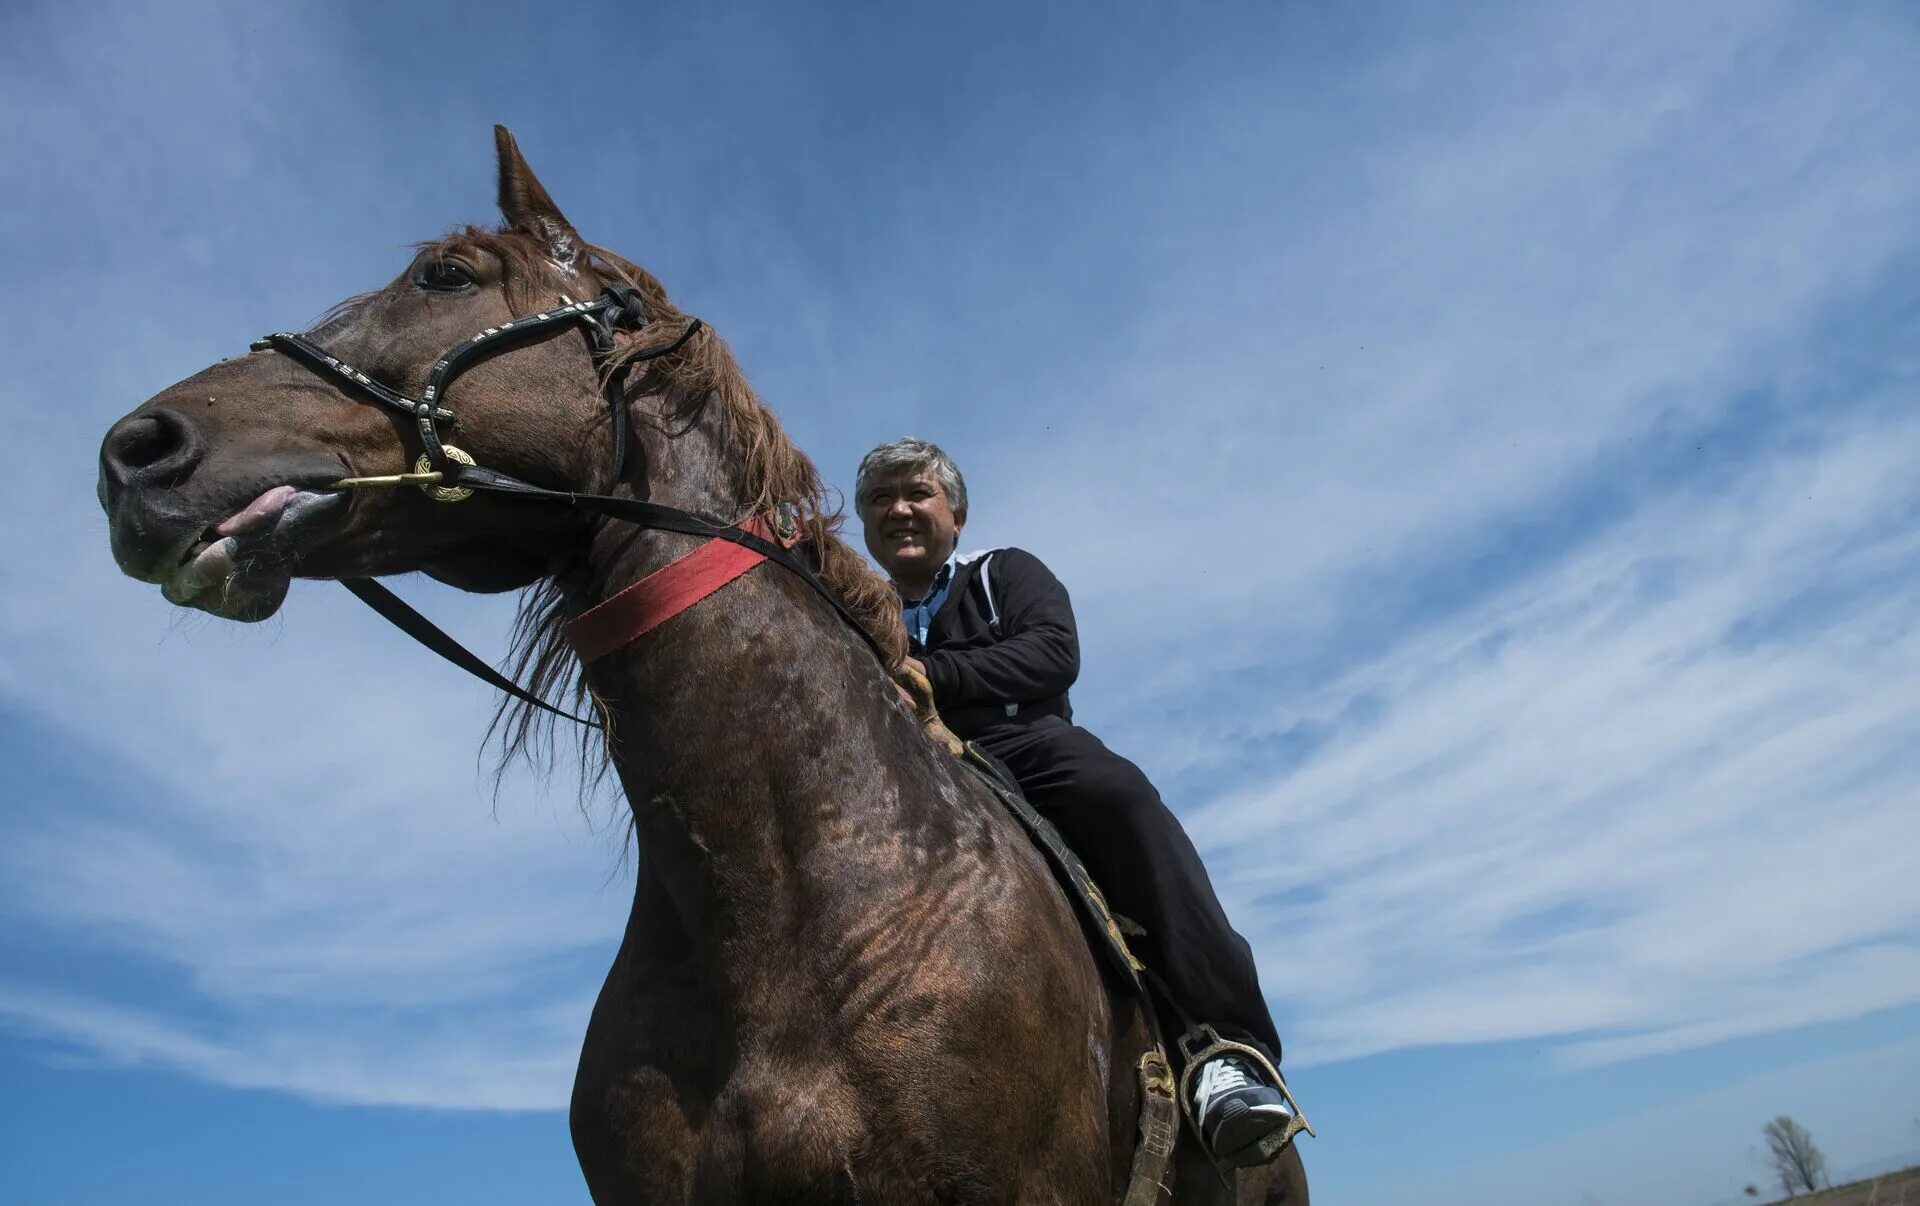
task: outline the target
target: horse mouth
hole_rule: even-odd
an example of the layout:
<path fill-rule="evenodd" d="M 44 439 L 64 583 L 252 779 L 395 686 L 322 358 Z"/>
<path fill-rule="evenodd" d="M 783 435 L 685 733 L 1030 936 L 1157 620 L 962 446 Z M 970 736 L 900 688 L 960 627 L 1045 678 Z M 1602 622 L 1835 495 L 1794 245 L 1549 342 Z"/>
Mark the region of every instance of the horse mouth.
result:
<path fill-rule="evenodd" d="M 338 511 L 348 499 L 344 493 L 309 490 L 282 484 L 269 489 L 236 512 L 208 528 L 183 548 L 176 564 L 161 583 L 164 597 L 176 605 L 196 608 L 234 621 L 253 622 L 271 617 L 281 606 L 293 577 L 293 562 L 303 542 L 326 517 Z"/>

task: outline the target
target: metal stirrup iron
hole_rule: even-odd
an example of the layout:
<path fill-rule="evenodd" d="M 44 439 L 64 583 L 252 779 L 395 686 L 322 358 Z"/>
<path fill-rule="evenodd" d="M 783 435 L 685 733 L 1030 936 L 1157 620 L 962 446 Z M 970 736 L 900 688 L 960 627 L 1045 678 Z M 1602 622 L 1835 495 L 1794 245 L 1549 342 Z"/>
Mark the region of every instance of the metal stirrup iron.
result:
<path fill-rule="evenodd" d="M 1279 1134 L 1260 1141 L 1259 1150 L 1263 1160 L 1272 1160 L 1302 1131 L 1316 1135 L 1276 1065 L 1258 1047 L 1224 1038 L 1211 1024 L 1199 1023 L 1178 1038 L 1177 1043 L 1185 1064 L 1179 1084 L 1180 1104 L 1196 1135 L 1200 1134 L 1199 1121 L 1193 1107 L 1193 1081 L 1200 1067 L 1215 1056 L 1232 1053 L 1245 1057 L 1268 1075 L 1293 1112 L 1293 1116 Z"/>

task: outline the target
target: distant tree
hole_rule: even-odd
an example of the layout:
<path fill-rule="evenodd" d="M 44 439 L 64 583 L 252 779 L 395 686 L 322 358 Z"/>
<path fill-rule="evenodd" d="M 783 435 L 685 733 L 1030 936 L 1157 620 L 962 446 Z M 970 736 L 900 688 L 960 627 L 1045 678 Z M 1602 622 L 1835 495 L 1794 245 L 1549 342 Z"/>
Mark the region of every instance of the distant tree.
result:
<path fill-rule="evenodd" d="M 1782 1115 L 1762 1127 L 1773 1169 L 1788 1197 L 1817 1190 L 1826 1174 L 1825 1159 L 1807 1130 L 1790 1117 Z"/>

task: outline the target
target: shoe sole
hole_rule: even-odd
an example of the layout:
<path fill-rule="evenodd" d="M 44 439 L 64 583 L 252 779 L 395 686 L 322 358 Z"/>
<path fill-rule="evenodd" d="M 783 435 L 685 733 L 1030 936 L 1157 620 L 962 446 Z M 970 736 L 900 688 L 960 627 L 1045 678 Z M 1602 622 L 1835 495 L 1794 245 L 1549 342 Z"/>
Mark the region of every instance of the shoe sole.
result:
<path fill-rule="evenodd" d="M 1223 1121 L 1213 1137 L 1212 1147 L 1217 1162 L 1229 1167 L 1246 1167 L 1263 1163 L 1270 1158 L 1261 1153 L 1260 1144 L 1283 1131 L 1288 1121 L 1287 1117 L 1273 1113 L 1249 1110 L 1237 1116 Z"/>

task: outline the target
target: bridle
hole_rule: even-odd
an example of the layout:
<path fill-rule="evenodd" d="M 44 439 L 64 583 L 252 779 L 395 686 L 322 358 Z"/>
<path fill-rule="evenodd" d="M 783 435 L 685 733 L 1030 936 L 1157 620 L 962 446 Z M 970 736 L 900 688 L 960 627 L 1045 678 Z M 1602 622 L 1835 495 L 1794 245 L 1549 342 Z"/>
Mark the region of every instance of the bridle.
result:
<path fill-rule="evenodd" d="M 556 329 L 577 325 L 586 329 L 597 362 L 616 351 L 615 331 L 637 331 L 648 325 L 642 298 L 634 287 L 616 283 L 591 302 L 561 297 L 562 305 L 488 328 L 448 349 L 433 365 L 418 399 L 409 398 L 329 353 L 303 335 L 284 332 L 272 333 L 253 343 L 250 350 L 273 350 L 286 354 L 322 374 L 334 376 L 358 390 L 364 399 L 414 421 L 424 450 L 411 474 L 341 479 L 333 488 L 350 489 L 416 484 L 438 501 L 460 501 L 487 487 L 479 478 L 496 475 L 484 470 L 472 481 L 450 486 L 436 484 L 477 468 L 469 455 L 443 440 L 438 424 L 455 422 L 455 415 L 443 405 L 446 390 L 455 378 L 482 359 L 525 345 Z M 612 425 L 614 480 L 624 472 L 629 427 L 622 386 L 627 366 L 666 355 L 681 348 L 704 324 L 693 317 L 678 337 L 625 358 L 621 370 L 608 380 L 606 391 Z"/>
<path fill-rule="evenodd" d="M 739 526 L 641 499 L 547 489 L 475 463 L 470 455 L 445 439 L 440 425 L 457 421 L 445 404 L 447 387 L 464 371 L 483 360 L 529 344 L 573 325 L 585 328 L 597 365 L 618 350 L 617 332 L 637 333 L 650 325 L 640 293 L 628 284 L 613 284 L 590 302 L 561 298 L 562 305 L 487 328 L 447 350 L 434 364 L 417 399 L 404 395 L 331 354 L 303 335 L 278 331 L 254 342 L 251 350 L 279 352 L 348 387 L 348 394 L 406 417 L 415 424 L 423 450 L 411 473 L 339 479 L 328 489 L 353 490 L 416 486 L 438 502 L 460 502 L 481 491 L 536 502 L 558 503 L 644 528 L 704 537 L 703 544 L 568 622 L 563 633 L 585 663 L 626 645 L 764 561 L 771 561 L 799 577 L 863 638 L 884 666 L 886 659 L 876 640 L 806 563 L 790 550 L 804 539 L 797 508 L 787 501 Z M 530 693 L 460 644 L 378 582 L 369 578 L 342 578 L 340 583 L 382 616 L 434 652 L 517 699 L 569 720 L 593 724 Z M 605 394 L 611 416 L 613 481 L 623 477 L 630 440 L 625 378 L 632 365 L 669 355 L 684 346 L 704 325 L 693 317 L 673 338 L 623 357 L 605 377 Z"/>

